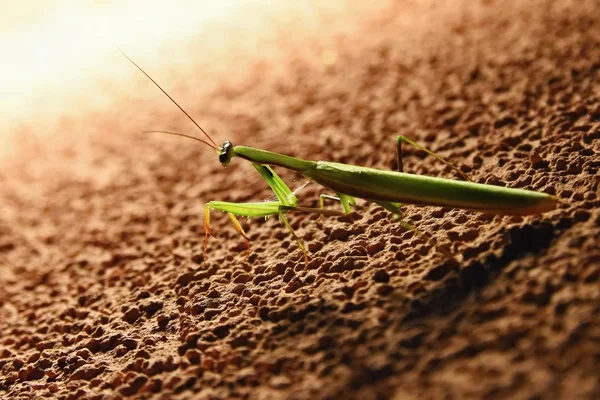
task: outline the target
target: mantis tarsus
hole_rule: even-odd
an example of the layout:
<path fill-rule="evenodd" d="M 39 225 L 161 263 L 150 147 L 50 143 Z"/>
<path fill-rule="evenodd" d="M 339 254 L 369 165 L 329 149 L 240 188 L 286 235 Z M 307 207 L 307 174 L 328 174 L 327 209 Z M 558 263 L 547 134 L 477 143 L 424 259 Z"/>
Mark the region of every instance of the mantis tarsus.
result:
<path fill-rule="evenodd" d="M 401 216 L 400 209 L 404 203 L 409 204 L 454 207 L 483 213 L 509 215 L 523 215 L 536 214 L 552 210 L 557 206 L 558 198 L 545 193 L 470 182 L 464 173 L 428 149 L 401 135 L 396 137 L 398 171 L 384 171 L 371 168 L 326 161 L 310 161 L 247 146 L 234 146 L 227 140 L 219 147 L 210 136 L 157 82 L 121 50 L 125 57 L 145 75 L 155 85 L 195 124 L 209 141 L 176 132 L 155 131 L 189 138 L 203 143 L 217 152 L 221 164 L 226 167 L 235 156 L 249 161 L 274 192 L 277 200 L 251 203 L 236 203 L 220 201 L 211 201 L 205 204 L 205 238 L 204 245 L 205 261 L 210 234 L 210 209 L 227 212 L 237 230 L 246 241 L 249 249 L 249 239 L 235 216 L 260 217 L 277 215 L 303 251 L 306 270 L 308 263 L 307 250 L 303 242 L 295 233 L 285 215 L 291 211 L 329 215 L 341 215 L 349 212 L 357 197 L 374 202 L 396 215 Z M 402 166 L 402 142 L 406 142 L 436 158 L 456 171 L 466 180 L 462 181 L 404 173 Z M 338 197 L 321 195 L 319 208 L 299 207 L 296 195 L 275 172 L 271 166 L 283 167 L 297 172 L 309 179 L 336 193 Z M 341 203 L 343 211 L 328 210 L 323 208 L 323 199 L 334 199 Z M 409 229 L 417 229 L 406 223 L 402 224 Z"/>

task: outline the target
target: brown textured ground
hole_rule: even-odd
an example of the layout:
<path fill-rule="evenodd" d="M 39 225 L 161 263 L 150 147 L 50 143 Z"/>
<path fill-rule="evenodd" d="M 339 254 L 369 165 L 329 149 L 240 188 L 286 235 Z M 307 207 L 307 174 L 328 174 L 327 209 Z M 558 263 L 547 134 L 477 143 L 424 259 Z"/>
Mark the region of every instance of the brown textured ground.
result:
<path fill-rule="evenodd" d="M 251 201 L 271 196 L 253 169 L 239 161 L 224 170 L 207 148 L 182 139 L 138 136 L 138 130 L 183 125 L 181 116 L 153 90 L 134 96 L 150 84 L 141 78 L 118 91 L 131 97 L 117 99 L 107 111 L 67 117 L 45 137 L 19 145 L 18 156 L 2 169 L 0 244 L 0 398 L 111 398 L 136 395 L 151 398 L 598 398 L 600 394 L 600 177 L 600 14 L 597 1 L 487 1 L 444 6 L 411 2 L 331 15 L 308 27 L 311 31 L 298 39 L 284 23 L 259 54 L 238 59 L 238 69 L 206 72 L 202 55 L 189 49 L 198 62 L 190 74 L 173 71 L 158 77 L 219 138 L 306 158 L 340 161 L 386 169 L 394 168 L 393 138 L 400 133 L 411 136 L 467 170 L 476 181 L 555 193 L 563 202 L 558 210 L 536 217 L 489 217 L 459 210 L 408 207 L 409 220 L 448 245 L 458 260 L 455 264 L 402 228 L 382 208 L 363 202 L 348 216 L 318 221 L 314 216 L 290 215 L 292 224 L 311 250 L 309 273 L 302 273 L 301 253 L 277 220 L 252 220 L 247 226 L 254 248 L 245 262 L 244 245 L 224 215 L 214 215 L 214 228 L 222 240 L 212 240 L 208 264 L 202 266 L 202 205 L 209 200 Z M 452 171 L 410 149 L 404 167 L 411 172 L 452 177 Z M 319 189 L 314 183 L 301 192 L 304 204 L 315 205 Z M 320 56 L 323 49 L 337 52 L 337 61 L 328 67 Z M 21 128 L 22 136 L 40 127 Z M 284 173 L 289 183 L 298 177 Z"/>

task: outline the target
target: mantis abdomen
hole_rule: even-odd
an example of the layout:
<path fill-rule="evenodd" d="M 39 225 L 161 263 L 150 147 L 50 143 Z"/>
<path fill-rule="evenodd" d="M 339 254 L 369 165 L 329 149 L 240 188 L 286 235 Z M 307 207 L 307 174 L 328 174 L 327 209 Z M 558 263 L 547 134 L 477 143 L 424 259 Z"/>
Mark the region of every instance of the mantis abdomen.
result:
<path fill-rule="evenodd" d="M 477 183 L 418 175 L 392 171 L 385 171 L 331 162 L 318 161 L 315 167 L 301 173 L 336 192 L 368 200 L 405 203 L 409 204 L 456 207 L 480 212 L 497 214 L 520 215 L 537 214 L 555 209 L 557 201 L 555 197 L 544 193 Z"/>

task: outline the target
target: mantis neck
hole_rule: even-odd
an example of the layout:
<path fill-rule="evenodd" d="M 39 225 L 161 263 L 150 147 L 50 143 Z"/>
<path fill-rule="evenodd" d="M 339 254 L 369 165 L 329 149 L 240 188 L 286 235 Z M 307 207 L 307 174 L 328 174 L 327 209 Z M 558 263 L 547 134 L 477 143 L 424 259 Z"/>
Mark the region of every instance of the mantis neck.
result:
<path fill-rule="evenodd" d="M 245 159 L 254 163 L 279 166 L 302 173 L 304 171 L 316 166 L 316 162 L 304 160 L 297 158 L 250 147 L 242 146 L 235 146 L 233 150 L 235 156 Z"/>

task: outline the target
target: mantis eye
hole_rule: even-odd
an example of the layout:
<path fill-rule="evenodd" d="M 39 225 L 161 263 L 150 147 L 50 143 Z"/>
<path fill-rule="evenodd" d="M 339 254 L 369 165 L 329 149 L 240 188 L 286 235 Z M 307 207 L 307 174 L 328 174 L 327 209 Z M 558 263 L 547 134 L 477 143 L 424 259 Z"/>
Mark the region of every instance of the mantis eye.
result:
<path fill-rule="evenodd" d="M 233 147 L 231 143 L 232 142 L 226 141 L 220 149 L 219 160 L 219 161 L 223 166 L 227 166 L 231 160 Z"/>

